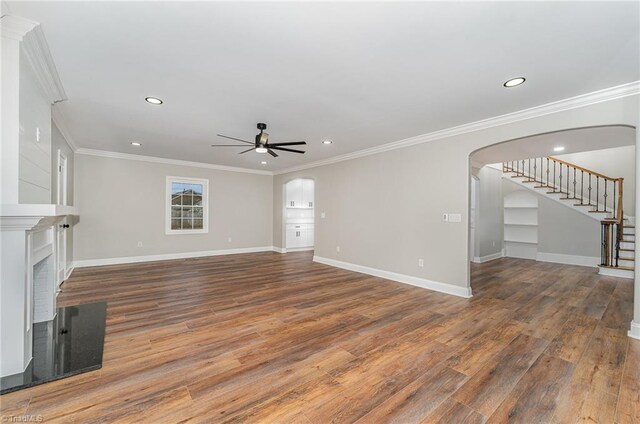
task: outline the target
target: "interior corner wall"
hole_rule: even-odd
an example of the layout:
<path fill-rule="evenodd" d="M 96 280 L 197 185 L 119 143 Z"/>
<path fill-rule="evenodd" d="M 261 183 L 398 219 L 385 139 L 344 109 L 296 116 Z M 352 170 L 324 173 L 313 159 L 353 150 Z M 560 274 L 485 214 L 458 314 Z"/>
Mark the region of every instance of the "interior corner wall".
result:
<path fill-rule="evenodd" d="M 292 178 L 306 177 L 315 179 L 317 216 L 325 212 L 326 218 L 317 218 L 315 226 L 315 256 L 462 287 L 469 287 L 468 236 L 469 183 L 469 157 L 474 151 L 497 143 L 549 132 L 600 125 L 629 125 L 637 127 L 639 118 L 638 95 L 602 101 L 578 108 L 560 111 L 398 149 L 277 175 L 274 179 L 273 239 L 275 247 L 283 247 L 283 184 Z M 442 221 L 443 213 L 460 213 L 463 219 L 458 223 Z M 425 267 L 418 267 L 418 258 L 424 258 Z"/>
<path fill-rule="evenodd" d="M 154 260 L 153 255 L 168 255 L 191 254 L 221 250 L 272 247 L 273 177 L 268 175 L 227 171 L 178 165 L 76 154 L 75 159 L 75 205 L 78 210 L 79 219 L 74 228 L 74 258 L 76 265 L 92 261 L 128 262 L 127 258 L 149 256 L 149 260 Z M 166 176 L 209 179 L 209 231 L 205 234 L 165 235 Z"/>
<path fill-rule="evenodd" d="M 484 166 L 478 170 L 477 175 L 479 182 L 479 190 L 478 213 L 476 225 L 476 237 L 478 242 L 479 258 L 497 255 L 501 253 L 503 248 L 504 232 L 504 216 L 502 186 L 502 171 L 488 166 Z"/>
<path fill-rule="evenodd" d="M 623 203 L 625 216 L 626 215 L 635 217 L 635 145 L 627 146 L 555 156 L 559 159 L 569 162 L 613 178 L 624 178 L 623 185 Z"/>

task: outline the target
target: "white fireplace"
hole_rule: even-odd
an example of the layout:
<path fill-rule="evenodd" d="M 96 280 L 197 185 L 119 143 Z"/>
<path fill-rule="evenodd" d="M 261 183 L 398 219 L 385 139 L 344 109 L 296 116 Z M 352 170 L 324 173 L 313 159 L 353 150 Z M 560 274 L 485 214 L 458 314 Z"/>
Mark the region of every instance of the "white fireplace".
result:
<path fill-rule="evenodd" d="M 32 323 L 52 320 L 55 316 L 56 308 L 56 295 L 60 281 L 59 275 L 65 275 L 65 270 L 57 269 L 64 265 L 64 261 L 58 261 L 58 233 L 65 230 L 62 225 L 68 221 L 70 215 L 75 215 L 75 209 L 71 207 L 52 205 L 23 205 L 2 205 L 0 213 L 0 335 L 0 376 L 13 375 L 24 371 L 32 359 Z"/>

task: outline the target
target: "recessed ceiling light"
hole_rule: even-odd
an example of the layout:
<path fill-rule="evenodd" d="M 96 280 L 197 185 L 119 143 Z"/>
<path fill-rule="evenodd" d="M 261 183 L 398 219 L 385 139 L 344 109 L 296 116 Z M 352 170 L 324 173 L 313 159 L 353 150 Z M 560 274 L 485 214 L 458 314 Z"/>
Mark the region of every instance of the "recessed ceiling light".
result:
<path fill-rule="evenodd" d="M 328 145 L 332 144 L 332 140 L 323 140 L 322 143 L 326 145 Z"/>
<path fill-rule="evenodd" d="M 506 81 L 503 85 L 503 86 L 508 88 L 517 86 L 522 84 L 527 80 L 523 77 L 517 77 Z"/>
<path fill-rule="evenodd" d="M 139 142 L 132 141 L 134 142 L 129 143 L 133 146 L 139 147 L 143 145 Z"/>
<path fill-rule="evenodd" d="M 560 152 L 565 150 L 565 147 L 563 146 L 557 146 L 553 148 L 554 152 Z"/>
<path fill-rule="evenodd" d="M 262 165 L 266 165 L 268 163 L 266 161 L 262 161 L 261 163 Z"/>
<path fill-rule="evenodd" d="M 164 103 L 163 102 L 161 99 L 154 97 L 146 97 L 145 100 L 146 101 L 149 103 L 156 105 L 160 105 Z"/>
<path fill-rule="evenodd" d="M 268 149 L 263 147 L 259 147 L 254 150 L 258 153 L 267 153 Z"/>

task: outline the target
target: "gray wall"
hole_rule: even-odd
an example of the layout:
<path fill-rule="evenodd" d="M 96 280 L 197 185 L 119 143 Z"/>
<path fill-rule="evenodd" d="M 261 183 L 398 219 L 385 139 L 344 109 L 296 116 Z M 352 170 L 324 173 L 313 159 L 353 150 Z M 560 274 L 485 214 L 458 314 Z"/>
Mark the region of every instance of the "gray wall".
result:
<path fill-rule="evenodd" d="M 273 196 L 272 176 L 218 170 L 76 154 L 75 159 L 75 205 L 78 209 L 79 220 L 74 229 L 74 260 L 104 259 L 126 257 L 268 246 L 272 246 Z M 205 234 L 177 235 L 165 235 L 165 194 L 167 176 L 205 178 L 209 180 L 209 232 Z M 227 241 L 228 236 L 232 238 L 232 242 Z M 139 240 L 143 245 L 138 248 Z"/>
<path fill-rule="evenodd" d="M 479 254 L 480 257 L 488 256 L 501 252 L 503 247 L 504 222 L 502 184 L 502 172 L 489 166 L 484 166 L 478 170 L 476 175 L 479 180 L 479 191 L 478 214 L 476 226 L 476 237 L 478 242 Z"/>
<path fill-rule="evenodd" d="M 297 177 L 310 177 L 316 180 L 316 216 L 326 212 L 326 218 L 318 218 L 315 225 L 316 235 L 315 255 L 322 257 L 460 286 L 467 287 L 469 279 L 468 249 L 469 155 L 479 149 L 496 143 L 547 132 L 598 125 L 626 124 L 635 126 L 638 122 L 638 99 L 627 97 L 570 110 L 553 113 L 508 124 L 470 132 L 405 148 L 278 175 L 274 179 L 274 244 L 282 248 L 283 183 Z M 442 222 L 442 213 L 462 213 L 462 223 Z M 417 266 L 417 258 L 425 258 L 424 269 Z M 339 244 L 341 252 L 335 250 Z"/>
<path fill-rule="evenodd" d="M 46 98 L 22 47 L 19 55 L 21 63 L 20 69 L 19 120 L 20 124 L 19 145 L 20 152 L 19 161 L 19 203 L 34 204 L 49 204 L 51 200 L 51 106 Z M 40 131 L 40 139 L 38 142 L 36 135 L 38 127 Z"/>
<path fill-rule="evenodd" d="M 51 164 L 50 164 L 52 172 L 51 185 L 51 203 L 57 203 L 57 190 L 58 180 L 57 176 L 58 156 L 58 149 L 64 154 L 67 159 L 67 205 L 72 206 L 74 205 L 74 153 L 64 137 L 60 132 L 55 123 L 51 122 L 51 126 L 52 130 L 51 135 Z"/>
<path fill-rule="evenodd" d="M 594 171 L 613 178 L 624 177 L 623 187 L 624 211 L 626 215 L 635 216 L 635 145 L 615 148 L 555 156 L 560 159 Z"/>

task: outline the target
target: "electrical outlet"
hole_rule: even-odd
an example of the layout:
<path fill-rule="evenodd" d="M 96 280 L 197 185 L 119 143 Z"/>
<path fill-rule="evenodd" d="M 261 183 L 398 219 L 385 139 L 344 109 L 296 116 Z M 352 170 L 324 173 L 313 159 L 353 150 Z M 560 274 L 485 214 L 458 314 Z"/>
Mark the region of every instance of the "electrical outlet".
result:
<path fill-rule="evenodd" d="M 36 131 L 36 142 L 40 142 L 41 137 L 41 133 L 39 128 L 37 126 Z"/>
<path fill-rule="evenodd" d="M 424 259 L 418 259 L 418 266 L 420 267 L 424 267 Z"/>
<path fill-rule="evenodd" d="M 142 241 L 138 241 L 137 245 L 138 247 L 142 247 L 143 246 L 143 242 Z"/>
<path fill-rule="evenodd" d="M 336 246 L 336 252 L 338 252 L 339 254 L 340 250 L 340 246 Z"/>
<path fill-rule="evenodd" d="M 493 248 L 494 247 L 496 246 L 496 242 L 494 240 L 492 243 Z"/>
<path fill-rule="evenodd" d="M 230 237 L 228 237 L 228 242 L 231 243 L 232 242 L 232 238 Z"/>
<path fill-rule="evenodd" d="M 326 213 L 325 212 L 321 212 L 321 217 L 322 219 L 326 218 Z"/>

